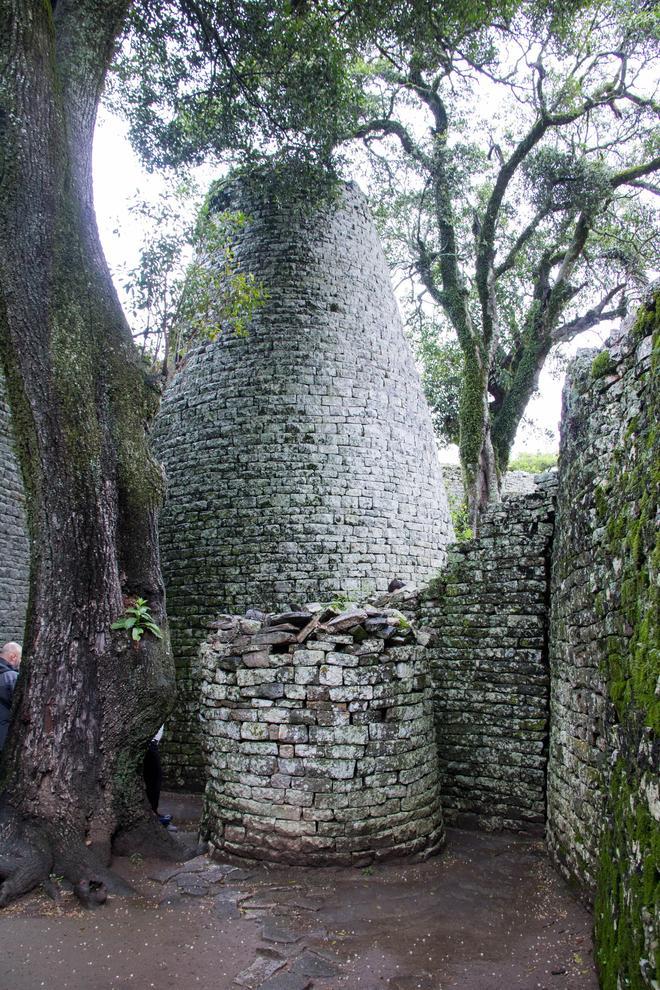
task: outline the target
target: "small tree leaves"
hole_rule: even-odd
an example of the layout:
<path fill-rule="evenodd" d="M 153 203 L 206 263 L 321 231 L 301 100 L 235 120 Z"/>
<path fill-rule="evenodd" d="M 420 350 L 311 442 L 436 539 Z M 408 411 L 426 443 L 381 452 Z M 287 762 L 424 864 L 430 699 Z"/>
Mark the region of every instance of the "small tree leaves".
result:
<path fill-rule="evenodd" d="M 153 620 L 150 609 L 145 599 L 137 597 L 134 602 L 125 609 L 125 614 L 110 625 L 112 630 L 125 630 L 130 631 L 132 640 L 139 643 L 146 630 L 159 639 L 163 638 L 161 630 Z"/>

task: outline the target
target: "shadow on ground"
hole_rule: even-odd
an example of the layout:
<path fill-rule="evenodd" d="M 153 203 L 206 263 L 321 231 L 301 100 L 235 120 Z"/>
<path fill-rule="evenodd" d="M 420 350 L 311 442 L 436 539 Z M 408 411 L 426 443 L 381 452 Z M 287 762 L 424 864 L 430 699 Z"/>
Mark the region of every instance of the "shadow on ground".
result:
<path fill-rule="evenodd" d="M 424 864 L 390 864 L 362 870 L 241 867 L 198 858 L 178 868 L 154 861 L 117 860 L 116 869 L 135 884 L 142 896 L 132 901 L 114 899 L 92 913 L 78 909 L 68 897 L 58 909 L 41 894 L 26 899 L 1 914 L 0 990 L 169 990 L 198 987 L 204 990 L 489 990 L 598 990 L 592 960 L 591 919 L 552 870 L 540 842 L 515 836 L 450 830 L 446 853 Z M 171 795 L 160 804 L 185 826 L 185 817 L 198 813 L 198 803 Z"/>

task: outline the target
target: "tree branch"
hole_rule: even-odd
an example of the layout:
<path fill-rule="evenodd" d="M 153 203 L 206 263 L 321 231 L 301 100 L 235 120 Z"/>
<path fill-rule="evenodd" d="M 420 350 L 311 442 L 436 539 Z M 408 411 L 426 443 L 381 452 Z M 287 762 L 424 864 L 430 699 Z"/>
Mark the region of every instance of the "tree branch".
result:
<path fill-rule="evenodd" d="M 517 238 L 507 255 L 501 264 L 495 267 L 495 278 L 498 278 L 512 268 L 519 252 L 525 244 L 532 236 L 544 218 L 548 216 L 551 211 L 550 208 L 545 208 L 539 211 Z"/>
<path fill-rule="evenodd" d="M 626 285 L 622 282 L 605 295 L 596 306 L 589 310 L 582 316 L 563 324 L 552 331 L 552 343 L 557 343 L 570 341 L 578 334 L 595 326 L 599 323 L 607 320 L 625 316 L 627 310 L 624 292 Z M 604 309 L 607 305 L 618 293 L 623 293 L 616 308 L 609 310 Z"/>
<path fill-rule="evenodd" d="M 385 118 L 381 118 L 370 121 L 359 127 L 352 134 L 357 139 L 363 139 L 370 135 L 393 136 L 397 137 L 403 148 L 414 160 L 428 168 L 431 164 L 429 159 L 416 143 L 406 128 L 398 121 Z"/>
<path fill-rule="evenodd" d="M 632 184 L 636 180 L 646 175 L 648 175 L 660 170 L 660 157 L 656 157 L 648 162 L 629 168 L 614 176 L 611 180 L 611 184 L 613 188 L 617 188 L 622 185 Z"/>

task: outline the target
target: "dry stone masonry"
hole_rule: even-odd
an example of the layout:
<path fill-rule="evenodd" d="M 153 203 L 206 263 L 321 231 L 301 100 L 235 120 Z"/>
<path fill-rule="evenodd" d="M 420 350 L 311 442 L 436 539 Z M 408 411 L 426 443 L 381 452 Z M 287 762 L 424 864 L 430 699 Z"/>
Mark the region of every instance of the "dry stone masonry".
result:
<path fill-rule="evenodd" d="M 459 510 L 464 500 L 464 489 L 462 471 L 459 465 L 442 463 L 443 478 L 450 508 L 453 511 Z M 516 470 L 506 472 L 502 480 L 502 494 L 503 498 L 531 493 L 536 489 L 535 475 L 529 472 Z"/>
<path fill-rule="evenodd" d="M 250 610 L 245 617 L 222 616 L 213 624 L 217 629 L 201 649 L 202 709 L 208 765 L 204 826 L 213 850 L 245 857 L 290 863 L 365 865 L 375 860 L 404 855 L 431 856 L 444 842 L 427 652 L 417 641 L 416 632 L 398 609 L 383 607 L 348 608 L 317 606 L 273 616 Z"/>
<path fill-rule="evenodd" d="M 557 528 L 554 550 L 551 624 L 552 720 L 548 781 L 548 837 L 551 850 L 561 870 L 595 900 L 597 955 L 604 990 L 658 987 L 658 875 L 660 868 L 660 742 L 660 696 L 658 692 L 660 637 L 660 544 L 658 521 L 660 390 L 660 294 L 654 293 L 641 310 L 629 331 L 612 338 L 600 354 L 584 354 L 573 363 L 564 393 Z"/>
<path fill-rule="evenodd" d="M 29 571 L 29 547 L 25 514 L 25 500 L 22 479 L 15 452 L 10 412 L 6 397 L 4 380 L 0 374 L 0 599 L 0 644 L 10 640 L 22 642 L 27 602 Z"/>
<path fill-rule="evenodd" d="M 392 577 L 422 581 L 444 563 L 452 531 L 429 413 L 403 331 L 385 260 L 363 196 L 355 185 L 342 185 L 313 208 L 290 192 L 284 199 L 246 179 L 235 183 L 211 200 L 216 209 L 241 209 L 248 218 L 235 243 L 237 265 L 258 278 L 270 296 L 243 338 L 229 334 L 192 352 L 166 394 L 153 438 L 168 475 L 168 500 L 161 518 L 161 544 L 171 630 L 180 688 L 177 725 L 167 746 L 169 775 L 183 784 L 196 775 L 196 690 L 188 671 L 209 622 L 220 612 L 243 611 L 252 604 L 268 610 L 346 592 L 356 597 L 384 590 Z"/>
<path fill-rule="evenodd" d="M 613 336 L 603 352 L 578 356 L 565 387 L 559 475 L 537 477 L 534 487 L 488 510 L 476 539 L 447 547 L 453 535 L 427 410 L 403 333 L 380 249 L 361 194 L 350 185 L 310 210 L 245 182 L 216 193 L 216 208 L 240 208 L 250 217 L 235 246 L 239 264 L 262 281 L 270 296 L 245 339 L 228 337 L 194 350 L 166 396 L 154 439 L 169 471 L 170 498 L 162 520 L 163 560 L 180 689 L 175 729 L 169 745 L 170 783 L 206 786 L 204 828 L 214 849 L 225 854 L 290 863 L 363 865 L 393 855 L 430 855 L 444 844 L 443 811 L 450 822 L 488 828 L 541 829 L 547 799 L 547 839 L 557 867 L 595 904 L 597 955 L 603 990 L 658 990 L 657 915 L 660 809 L 658 436 L 660 384 L 660 296 L 653 290 L 632 324 Z M 13 451 L 9 413 L 0 381 L 0 555 L 0 638 L 21 638 L 27 596 L 28 556 L 22 487 Z M 411 583 L 393 594 L 375 598 L 395 576 Z M 347 606 L 340 592 L 368 603 Z M 199 740 L 200 684 L 204 759 Z"/>
<path fill-rule="evenodd" d="M 549 574 L 557 480 L 555 471 L 537 477 L 533 492 L 506 500 L 488 510 L 482 519 L 479 538 L 452 545 L 447 568 L 423 593 L 419 611 L 421 621 L 433 630 L 432 653 L 443 808 L 447 822 L 493 829 L 542 830 L 545 822 L 545 785 L 549 712 L 549 679 L 547 643 Z"/>

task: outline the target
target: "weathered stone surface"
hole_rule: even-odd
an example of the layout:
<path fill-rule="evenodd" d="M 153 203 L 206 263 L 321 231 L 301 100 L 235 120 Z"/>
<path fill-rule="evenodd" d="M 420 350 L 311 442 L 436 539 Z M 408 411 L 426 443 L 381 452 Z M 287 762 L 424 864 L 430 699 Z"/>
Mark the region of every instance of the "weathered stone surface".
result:
<path fill-rule="evenodd" d="M 220 853 L 281 862 L 346 864 L 390 855 L 427 854 L 442 847 L 443 835 L 436 750 L 433 741 L 432 687 L 428 671 L 428 652 L 416 644 L 415 629 L 397 609 L 377 610 L 351 610 L 352 633 L 335 634 L 328 644 L 328 629 L 316 628 L 303 643 L 282 644 L 267 668 L 226 670 L 223 660 L 236 646 L 211 637 L 200 649 L 199 664 L 202 680 L 202 707 L 209 780 L 205 797 L 205 825 L 212 849 Z M 383 615 L 398 633 L 388 640 L 365 637 L 364 623 Z M 269 699 L 257 690 L 295 677 L 296 692 Z M 227 691 L 219 699 L 217 679 L 220 671 Z M 391 775 L 386 788 L 377 773 L 384 771 Z"/>
<path fill-rule="evenodd" d="M 287 971 L 278 973 L 262 984 L 259 990 L 309 990 L 313 985 L 313 981 L 309 978 L 293 972 Z"/>
<path fill-rule="evenodd" d="M 285 965 L 286 960 L 280 958 L 276 958 L 271 955 L 258 955 L 249 967 L 234 978 L 234 983 L 249 990 L 256 990 L 261 987 L 265 980 L 272 976 Z"/>
<path fill-rule="evenodd" d="M 660 420 L 660 298 L 656 289 L 630 330 L 614 334 L 599 357 L 585 351 L 572 363 L 565 388 L 560 455 L 561 481 L 554 552 L 551 635 L 552 719 L 548 773 L 548 842 L 561 872 L 595 898 L 596 953 L 604 986 L 657 987 L 657 953 L 660 940 L 657 912 L 658 831 L 660 824 L 657 727 L 660 722 L 657 651 L 659 638 L 658 424 Z"/>
<path fill-rule="evenodd" d="M 549 585 L 548 580 L 554 516 L 556 473 L 540 476 L 533 491 L 489 508 L 481 521 L 479 537 L 450 547 L 449 563 L 438 581 L 426 590 L 413 616 L 433 635 L 428 649 L 432 658 L 443 809 L 448 821 L 489 828 L 542 829 L 545 821 L 545 770 L 548 730 L 549 677 L 547 647 Z M 382 727 L 371 728 L 377 736 Z"/>
<path fill-rule="evenodd" d="M 181 893 L 188 896 L 197 897 L 201 897 L 206 896 L 209 892 L 209 885 L 199 878 L 201 876 L 194 874 L 178 874 L 174 880 L 174 882 Z"/>
<path fill-rule="evenodd" d="M 6 395 L 4 378 L 0 372 L 0 559 L 2 563 L 0 570 L 0 644 L 10 640 L 22 643 L 27 603 L 29 570 L 29 547 L 25 511 L 25 501 L 22 478 L 15 451 L 10 412 Z"/>
<path fill-rule="evenodd" d="M 278 921 L 271 919 L 267 919 L 264 924 L 262 931 L 262 938 L 266 941 L 287 945 L 297 943 L 302 937 L 302 933 L 296 932 L 286 925 Z"/>
<path fill-rule="evenodd" d="M 226 209 L 241 209 L 250 220 L 236 236 L 235 257 L 241 270 L 254 273 L 270 293 L 266 306 L 255 315 L 245 339 L 229 333 L 191 352 L 166 393 L 154 430 L 154 443 L 168 474 L 168 496 L 160 520 L 161 551 L 179 689 L 174 727 L 167 725 L 162 754 L 169 776 L 176 785 L 202 779 L 194 656 L 216 611 L 250 611 L 257 621 L 265 608 L 295 613 L 300 602 L 333 598 L 339 591 L 358 597 L 386 587 L 393 574 L 421 581 L 442 565 L 451 528 L 431 423 L 414 362 L 405 339 L 385 260 L 362 193 L 354 186 L 343 186 L 332 200 L 314 208 L 269 197 L 266 183 L 234 185 L 227 191 Z"/>
<path fill-rule="evenodd" d="M 237 904 L 237 894 L 227 890 L 223 890 L 214 897 L 213 906 L 213 913 L 216 918 L 220 920 L 234 920 L 240 918 L 240 911 Z"/>
<path fill-rule="evenodd" d="M 328 979 L 337 976 L 341 971 L 339 966 L 333 960 L 306 949 L 291 965 L 291 972 L 307 977 Z"/>

